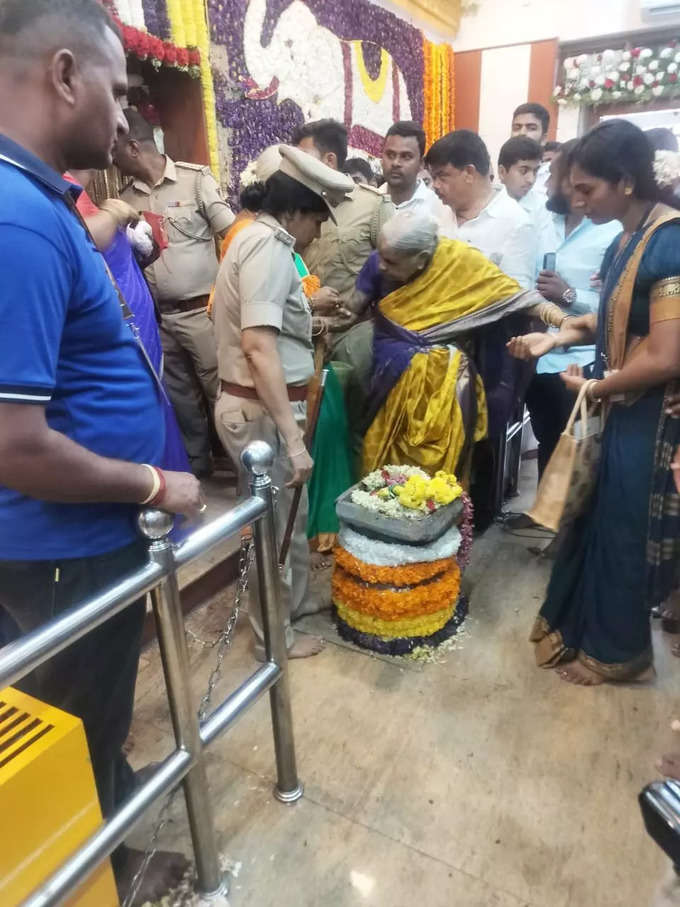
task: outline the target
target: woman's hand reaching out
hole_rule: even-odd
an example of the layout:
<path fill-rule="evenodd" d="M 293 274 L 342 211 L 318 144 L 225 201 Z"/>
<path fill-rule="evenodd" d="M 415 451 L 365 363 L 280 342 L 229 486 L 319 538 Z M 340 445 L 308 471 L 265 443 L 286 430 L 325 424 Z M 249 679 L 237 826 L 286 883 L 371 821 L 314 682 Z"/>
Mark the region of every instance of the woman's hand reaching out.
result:
<path fill-rule="evenodd" d="M 521 360 L 528 361 L 539 358 L 554 349 L 555 345 L 554 334 L 536 332 L 512 338 L 507 344 L 507 348 L 512 356 Z"/>

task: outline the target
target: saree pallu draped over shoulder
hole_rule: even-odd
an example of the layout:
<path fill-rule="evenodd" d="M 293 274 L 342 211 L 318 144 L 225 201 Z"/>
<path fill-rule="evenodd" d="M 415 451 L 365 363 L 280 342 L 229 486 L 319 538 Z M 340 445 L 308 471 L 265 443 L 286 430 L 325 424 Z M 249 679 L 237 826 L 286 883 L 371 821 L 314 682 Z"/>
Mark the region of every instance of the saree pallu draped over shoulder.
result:
<path fill-rule="evenodd" d="M 466 461 L 474 443 L 486 435 L 487 415 L 483 383 L 460 341 L 462 336 L 513 313 L 530 310 L 545 301 L 538 293 L 521 291 L 519 285 L 478 252 L 460 241 L 441 239 L 426 271 L 382 300 L 375 321 L 374 358 L 371 397 L 371 421 L 363 446 L 363 472 L 368 472 L 386 463 L 417 465 L 430 472 L 440 469 L 458 473 L 463 482 L 466 478 Z"/>
<path fill-rule="evenodd" d="M 556 560 L 546 598 L 531 635 L 538 665 L 550 668 L 575 658 L 605 680 L 628 680 L 645 670 L 652 662 L 649 607 L 665 600 L 677 587 L 680 558 L 680 503 L 669 464 L 680 441 L 680 420 L 671 419 L 665 414 L 664 397 L 677 386 L 675 381 L 608 403 L 598 480 L 591 509 L 571 526 Z M 617 371 L 647 347 L 651 327 L 659 322 L 680 319 L 680 211 L 656 205 L 647 222 L 612 259 L 604 280 L 598 325 L 596 375 L 603 378 L 605 369 Z"/>

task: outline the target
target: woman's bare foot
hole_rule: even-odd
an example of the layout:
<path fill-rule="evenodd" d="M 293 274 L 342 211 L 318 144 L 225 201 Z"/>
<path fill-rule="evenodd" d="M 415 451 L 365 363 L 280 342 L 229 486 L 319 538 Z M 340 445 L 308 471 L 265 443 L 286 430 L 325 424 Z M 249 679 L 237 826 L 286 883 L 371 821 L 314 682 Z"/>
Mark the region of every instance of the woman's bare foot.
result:
<path fill-rule="evenodd" d="M 605 679 L 600 675 L 583 665 L 576 660 L 556 668 L 560 678 L 572 684 L 586 686 L 595 686 L 604 683 Z"/>
<path fill-rule="evenodd" d="M 130 907 L 140 907 L 146 902 L 159 900 L 172 889 L 179 885 L 190 866 L 189 862 L 183 854 L 176 852 L 158 851 L 150 862 L 137 893 Z M 125 855 L 116 870 L 116 881 L 120 899 L 122 903 L 131 887 L 132 881 L 144 858 L 145 853 L 125 847 Z"/>
<path fill-rule="evenodd" d="M 671 754 L 665 754 L 657 763 L 656 767 L 665 777 L 680 780 L 680 753 L 673 753 Z"/>
<path fill-rule="evenodd" d="M 666 632 L 672 634 L 677 634 L 680 630 L 680 596 L 676 590 L 659 608 L 658 612 L 662 622 L 662 629 Z"/>
<path fill-rule="evenodd" d="M 325 641 L 319 638 L 311 636 L 303 636 L 298 638 L 288 652 L 288 659 L 304 658 L 314 656 L 320 653 L 325 647 Z"/>

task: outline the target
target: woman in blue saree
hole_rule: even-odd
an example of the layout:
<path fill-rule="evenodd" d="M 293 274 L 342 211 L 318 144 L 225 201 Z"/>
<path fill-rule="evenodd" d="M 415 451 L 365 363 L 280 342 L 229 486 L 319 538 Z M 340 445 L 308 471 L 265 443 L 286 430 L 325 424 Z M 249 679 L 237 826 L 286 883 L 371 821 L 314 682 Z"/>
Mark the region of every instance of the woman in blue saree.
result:
<path fill-rule="evenodd" d="M 78 198 L 77 206 L 106 262 L 108 267 L 132 313 L 131 325 L 157 375 L 162 377 L 163 363 L 163 354 L 154 301 L 127 233 L 124 212 L 117 218 L 118 206 L 125 208 L 124 203 L 116 201 L 112 205 L 111 217 L 106 221 L 102 214 L 102 210 L 91 200 L 86 191 L 97 171 L 85 170 L 63 174 L 67 180 L 83 187 L 83 191 Z M 165 419 L 165 447 L 161 465 L 163 469 L 187 472 L 191 469 L 172 404 L 163 391 L 163 407 Z"/>
<path fill-rule="evenodd" d="M 653 166 L 654 153 L 642 131 L 627 121 L 611 120 L 595 128 L 580 141 L 570 156 L 573 203 L 597 224 L 619 219 L 624 231 L 607 252 L 602 268 L 603 286 L 599 315 L 573 319 L 556 335 L 529 335 L 511 341 L 510 350 L 521 357 L 542 355 L 547 349 L 597 341 L 595 379 L 588 388 L 589 397 L 602 403 L 606 419 L 596 489 L 589 510 L 569 527 L 555 564 L 545 600 L 531 635 L 539 667 L 556 668 L 564 680 L 583 685 L 635 679 L 653 665 L 649 608 L 664 601 L 676 587 L 680 548 L 680 498 L 674 484 L 671 462 L 680 437 L 680 421 L 669 417 L 667 400 L 680 376 L 680 211 L 663 203 L 664 192 L 655 184 Z M 563 379 L 576 392 L 585 379 L 573 368 Z"/>

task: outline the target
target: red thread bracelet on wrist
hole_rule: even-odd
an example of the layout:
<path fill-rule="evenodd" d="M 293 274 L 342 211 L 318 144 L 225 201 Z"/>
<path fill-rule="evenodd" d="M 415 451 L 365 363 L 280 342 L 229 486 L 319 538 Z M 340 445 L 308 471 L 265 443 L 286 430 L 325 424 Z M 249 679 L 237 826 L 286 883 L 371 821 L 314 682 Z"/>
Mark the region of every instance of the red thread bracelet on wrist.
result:
<path fill-rule="evenodd" d="M 159 468 L 154 466 L 153 468 L 158 476 L 160 483 L 159 489 L 154 497 L 150 500 L 146 506 L 153 507 L 160 505 L 165 495 L 167 488 L 167 484 L 164 472 Z"/>

